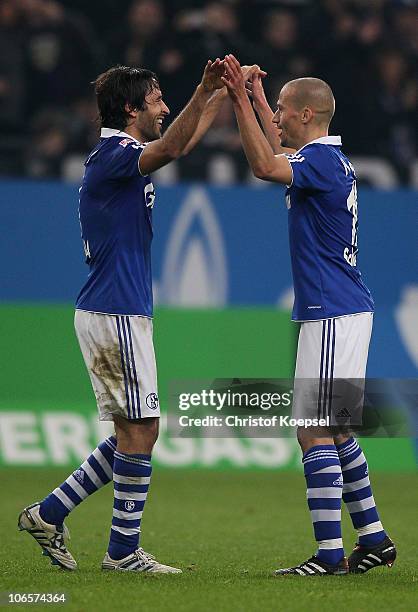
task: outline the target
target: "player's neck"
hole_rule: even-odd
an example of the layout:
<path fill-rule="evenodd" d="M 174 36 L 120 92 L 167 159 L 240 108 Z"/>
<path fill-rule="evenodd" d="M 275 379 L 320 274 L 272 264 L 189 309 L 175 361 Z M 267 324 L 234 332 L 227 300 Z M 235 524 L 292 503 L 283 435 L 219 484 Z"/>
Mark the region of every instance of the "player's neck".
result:
<path fill-rule="evenodd" d="M 311 142 L 318 139 L 319 138 L 328 136 L 328 131 L 329 130 L 321 128 L 323 129 L 315 129 L 311 130 L 302 136 L 299 142 L 298 143 L 298 149 L 302 148 L 302 147 Z"/>
<path fill-rule="evenodd" d="M 123 131 L 127 134 L 140 142 L 142 142 L 145 140 L 141 132 L 135 124 L 131 124 L 133 125 L 128 125 Z"/>

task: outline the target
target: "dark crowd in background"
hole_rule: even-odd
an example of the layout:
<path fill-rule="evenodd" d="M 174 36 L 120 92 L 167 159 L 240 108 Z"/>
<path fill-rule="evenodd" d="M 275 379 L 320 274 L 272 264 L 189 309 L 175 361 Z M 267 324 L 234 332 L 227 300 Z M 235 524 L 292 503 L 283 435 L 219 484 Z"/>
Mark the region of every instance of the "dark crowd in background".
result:
<path fill-rule="evenodd" d="M 418 47 L 418 4 L 413 0 L 309 0 L 268 1 L 256 0 L 207 1 L 191 0 L 0 0 L 0 174 L 4 176 L 28 176 L 34 178 L 78 178 L 82 159 L 97 141 L 96 111 L 91 81 L 101 72 L 115 64 L 148 67 L 157 73 L 172 120 L 188 100 L 200 78 L 206 61 L 233 52 L 243 64 L 257 63 L 269 73 L 264 83 L 270 103 L 275 108 L 280 87 L 288 80 L 303 76 L 317 76 L 329 82 L 336 96 L 337 110 L 330 133 L 342 135 L 345 152 L 350 155 L 376 157 L 389 161 L 400 184 L 410 184 L 413 164 L 417 157 Z M 247 180 L 248 168 L 242 150 L 231 105 L 228 99 L 204 139 L 192 153 L 178 162 L 176 178 L 183 180 L 208 180 L 212 177 L 234 181 Z"/>

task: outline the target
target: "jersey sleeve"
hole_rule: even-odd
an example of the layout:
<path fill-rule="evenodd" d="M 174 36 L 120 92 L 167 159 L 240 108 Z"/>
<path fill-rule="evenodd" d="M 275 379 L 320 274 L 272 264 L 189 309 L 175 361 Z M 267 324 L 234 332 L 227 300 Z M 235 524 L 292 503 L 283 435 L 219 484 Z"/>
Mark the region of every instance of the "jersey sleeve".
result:
<path fill-rule="evenodd" d="M 285 154 L 291 166 L 292 172 L 292 181 L 291 185 L 301 189 L 313 191 L 328 191 L 332 189 L 333 177 L 333 173 L 335 174 L 329 154 L 326 146 L 320 144 L 315 146 L 309 146 L 294 154 Z"/>
<path fill-rule="evenodd" d="M 140 175 L 139 167 L 138 165 L 139 159 L 145 147 L 145 145 L 140 144 L 133 140 L 125 138 L 114 145 L 106 156 L 105 170 L 108 179 L 128 179 Z"/>

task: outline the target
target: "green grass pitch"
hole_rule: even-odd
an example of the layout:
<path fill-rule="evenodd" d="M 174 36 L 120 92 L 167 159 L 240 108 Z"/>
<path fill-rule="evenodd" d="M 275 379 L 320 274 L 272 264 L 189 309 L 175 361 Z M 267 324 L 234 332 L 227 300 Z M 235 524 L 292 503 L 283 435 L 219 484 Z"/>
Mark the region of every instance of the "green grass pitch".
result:
<path fill-rule="evenodd" d="M 142 525 L 142 545 L 161 561 L 183 567 L 184 574 L 176 576 L 150 576 L 127 573 L 102 573 L 100 564 L 106 548 L 112 511 L 112 491 L 110 486 L 94 495 L 73 512 L 68 521 L 72 537 L 69 547 L 80 564 L 77 572 L 65 572 L 51 566 L 47 558 L 42 557 L 40 548 L 28 534 L 18 532 L 16 526 L 17 515 L 23 506 L 40 499 L 68 475 L 61 469 L 1 469 L 2 495 L 1 530 L 1 592 L 66 592 L 70 600 L 63 606 L 42 605 L 35 608 L 86 611 L 104 610 L 155 611 L 287 611 L 310 612 L 348 610 L 367 612 L 391 610 L 417 610 L 418 594 L 417 551 L 418 547 L 417 511 L 418 505 L 418 474 L 374 474 L 373 482 L 382 520 L 398 546 L 398 559 L 393 568 L 378 568 L 363 576 L 324 577 L 319 578 L 271 577 L 274 568 L 303 561 L 314 552 L 311 526 L 305 500 L 304 479 L 301 473 L 242 471 L 155 470 Z M 344 533 L 347 553 L 356 539 L 348 515 L 344 510 Z M 8 608 L 27 609 L 27 606 L 12 605 Z"/>

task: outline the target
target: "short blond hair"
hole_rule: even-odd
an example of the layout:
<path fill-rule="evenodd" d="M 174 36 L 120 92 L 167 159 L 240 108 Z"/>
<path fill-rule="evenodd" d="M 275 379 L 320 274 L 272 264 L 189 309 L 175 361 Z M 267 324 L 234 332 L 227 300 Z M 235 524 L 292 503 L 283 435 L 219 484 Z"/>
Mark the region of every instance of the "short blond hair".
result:
<path fill-rule="evenodd" d="M 309 107 L 315 112 L 317 122 L 323 124 L 329 125 L 335 112 L 335 99 L 331 87 L 324 81 L 320 79 L 312 77 L 303 77 L 288 82 L 284 85 L 283 89 L 289 90 L 289 94 L 296 108 L 301 110 L 305 107 Z"/>

